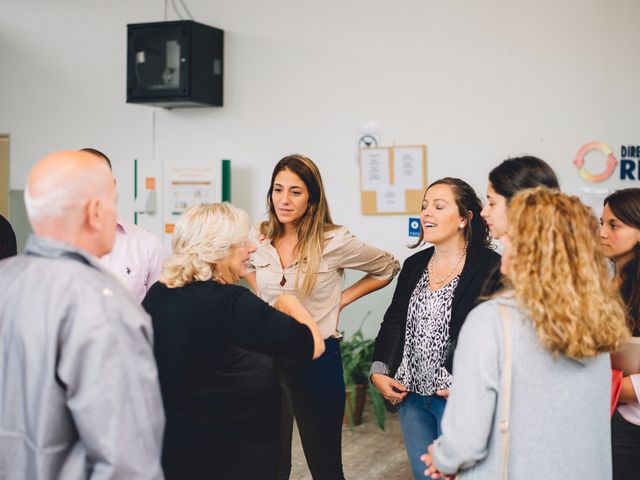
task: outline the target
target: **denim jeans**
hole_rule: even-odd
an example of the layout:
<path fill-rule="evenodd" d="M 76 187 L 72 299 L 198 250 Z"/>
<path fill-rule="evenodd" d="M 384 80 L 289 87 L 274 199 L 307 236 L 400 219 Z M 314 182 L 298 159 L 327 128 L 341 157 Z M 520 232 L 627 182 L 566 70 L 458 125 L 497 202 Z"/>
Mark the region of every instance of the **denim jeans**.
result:
<path fill-rule="evenodd" d="M 428 447 L 441 433 L 441 422 L 446 404 L 446 400 L 442 397 L 436 395 L 432 396 L 423 396 L 416 393 L 409 393 L 400 405 L 399 414 L 404 443 L 415 479 L 430 478 L 424 476 L 425 464 L 419 457 L 427 452 Z"/>

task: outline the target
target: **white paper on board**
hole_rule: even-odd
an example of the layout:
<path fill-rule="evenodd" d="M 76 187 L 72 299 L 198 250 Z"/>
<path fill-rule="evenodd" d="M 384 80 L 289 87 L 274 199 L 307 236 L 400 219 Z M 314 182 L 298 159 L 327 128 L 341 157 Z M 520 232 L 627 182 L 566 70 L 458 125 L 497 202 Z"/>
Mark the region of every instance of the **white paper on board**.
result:
<path fill-rule="evenodd" d="M 394 150 L 394 185 L 407 189 L 418 190 L 423 190 L 423 149 L 420 147 L 396 147 Z"/>
<path fill-rule="evenodd" d="M 363 191 L 372 191 L 389 185 L 389 149 L 363 149 L 361 152 L 361 187 Z"/>
<path fill-rule="evenodd" d="M 376 192 L 377 211 L 380 213 L 406 212 L 405 189 L 398 187 L 386 187 L 384 188 L 379 188 Z"/>
<path fill-rule="evenodd" d="M 604 188 L 582 187 L 580 194 L 580 198 L 583 204 L 593 209 L 596 217 L 600 218 L 604 207 L 604 199 L 610 194 L 614 192 L 612 190 Z"/>

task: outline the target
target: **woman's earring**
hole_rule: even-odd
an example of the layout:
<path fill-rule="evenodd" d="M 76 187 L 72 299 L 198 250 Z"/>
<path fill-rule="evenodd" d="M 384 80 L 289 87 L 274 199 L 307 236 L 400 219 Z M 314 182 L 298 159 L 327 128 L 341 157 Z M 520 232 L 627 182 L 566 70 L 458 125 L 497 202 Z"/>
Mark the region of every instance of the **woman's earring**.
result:
<path fill-rule="evenodd" d="M 465 223 L 460 223 L 459 225 L 459 229 L 461 230 L 465 228 Z"/>

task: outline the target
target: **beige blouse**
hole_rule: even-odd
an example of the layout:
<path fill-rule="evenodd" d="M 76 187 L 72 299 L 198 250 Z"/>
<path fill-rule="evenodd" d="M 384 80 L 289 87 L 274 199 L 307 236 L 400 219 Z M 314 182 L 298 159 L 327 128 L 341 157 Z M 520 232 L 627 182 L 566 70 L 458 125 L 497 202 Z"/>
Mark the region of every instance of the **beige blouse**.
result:
<path fill-rule="evenodd" d="M 350 233 L 346 227 L 340 227 L 325 234 L 326 242 L 317 276 L 316 283 L 311 295 L 301 301 L 317 322 L 323 338 L 340 337 L 338 326 L 341 294 L 344 287 L 344 269 L 352 269 L 362 271 L 379 280 L 392 280 L 399 270 L 399 262 L 392 254 L 371 246 L 367 245 Z M 257 226 L 251 233 L 251 240 L 258 246 L 251 258 L 251 265 L 249 271 L 255 271 L 259 297 L 271 305 L 277 296 L 284 293 L 300 296 L 295 284 L 298 262 L 283 269 L 278 253 L 270 239 L 260 240 Z M 301 272 L 300 284 L 303 277 Z"/>

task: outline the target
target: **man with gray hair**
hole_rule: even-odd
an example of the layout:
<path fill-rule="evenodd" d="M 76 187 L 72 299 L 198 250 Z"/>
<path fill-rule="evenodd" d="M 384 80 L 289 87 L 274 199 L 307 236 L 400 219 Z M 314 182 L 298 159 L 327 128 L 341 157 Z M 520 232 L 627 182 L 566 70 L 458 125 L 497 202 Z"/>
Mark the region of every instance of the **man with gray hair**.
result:
<path fill-rule="evenodd" d="M 116 232 L 116 192 L 111 173 L 103 161 L 88 152 L 67 151 L 50 155 L 38 162 L 30 172 L 25 193 L 27 211 L 35 234 L 28 239 L 24 254 L 0 262 L 0 436 L 0 479 L 97 479 L 163 479 L 160 461 L 164 416 L 152 346 L 152 334 L 148 317 L 113 276 L 103 269 L 97 259 L 111 250 Z"/>

